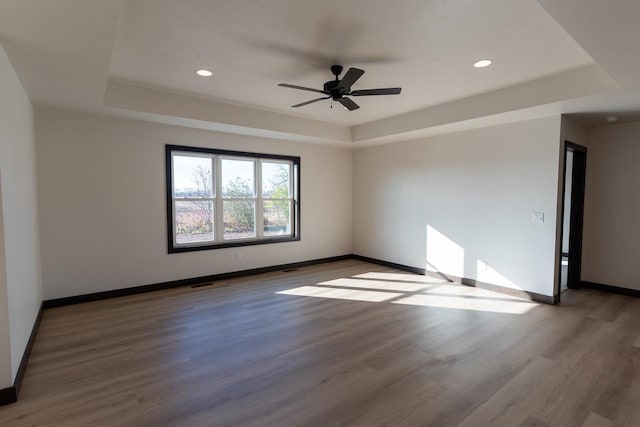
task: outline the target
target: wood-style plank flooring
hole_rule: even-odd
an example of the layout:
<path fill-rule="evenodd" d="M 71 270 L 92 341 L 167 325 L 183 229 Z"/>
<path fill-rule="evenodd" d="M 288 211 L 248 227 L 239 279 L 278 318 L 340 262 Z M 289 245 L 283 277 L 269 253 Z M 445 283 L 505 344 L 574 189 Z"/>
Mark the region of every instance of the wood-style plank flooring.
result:
<path fill-rule="evenodd" d="M 544 305 L 353 260 L 219 282 L 212 286 L 175 289 L 46 310 L 27 369 L 19 402 L 0 408 L 0 426 L 60 425 L 65 426 L 420 426 L 640 426 L 640 299 L 588 290 L 567 291 L 560 306 Z"/>

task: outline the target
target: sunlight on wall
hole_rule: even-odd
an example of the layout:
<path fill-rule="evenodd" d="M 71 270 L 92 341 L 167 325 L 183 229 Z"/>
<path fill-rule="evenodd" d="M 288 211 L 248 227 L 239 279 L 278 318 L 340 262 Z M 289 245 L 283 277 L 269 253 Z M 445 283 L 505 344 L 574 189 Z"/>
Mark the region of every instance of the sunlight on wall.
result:
<path fill-rule="evenodd" d="M 276 293 L 279 294 L 303 296 L 337 299 L 362 301 L 371 302 L 381 302 L 404 295 L 399 293 L 394 293 L 375 291 L 370 291 L 347 289 L 342 289 L 322 287 L 312 286 L 304 286 Z"/>
<path fill-rule="evenodd" d="M 453 241 L 430 225 L 427 225 L 426 235 L 426 254 L 427 270 L 449 274 L 460 277 L 464 277 L 464 249 Z"/>
<path fill-rule="evenodd" d="M 477 280 L 479 281 L 493 284 L 511 288 L 520 289 L 516 284 L 506 277 L 494 269 L 485 262 L 481 260 L 477 260 Z"/>

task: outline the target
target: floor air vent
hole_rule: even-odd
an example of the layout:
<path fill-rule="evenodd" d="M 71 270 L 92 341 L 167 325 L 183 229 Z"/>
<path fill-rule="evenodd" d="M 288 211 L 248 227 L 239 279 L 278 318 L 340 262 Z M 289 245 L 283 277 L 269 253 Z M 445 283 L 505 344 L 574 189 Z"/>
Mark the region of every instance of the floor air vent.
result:
<path fill-rule="evenodd" d="M 206 283 L 198 284 L 190 286 L 192 288 L 198 288 L 202 287 L 211 286 L 215 284 L 212 282 L 208 282 L 210 283 Z"/>

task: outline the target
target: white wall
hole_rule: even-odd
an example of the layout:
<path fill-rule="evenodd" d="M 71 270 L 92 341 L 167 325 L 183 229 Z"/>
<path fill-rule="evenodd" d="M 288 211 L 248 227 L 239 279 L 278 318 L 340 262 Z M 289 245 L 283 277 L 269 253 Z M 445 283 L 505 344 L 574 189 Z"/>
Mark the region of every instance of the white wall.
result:
<path fill-rule="evenodd" d="M 4 241 L 4 230 L 3 209 L 1 195 L 2 185 L 0 172 L 0 389 L 8 387 L 13 384 L 13 380 L 11 366 L 11 355 L 10 334 L 9 307 L 7 283 L 5 246 Z"/>
<path fill-rule="evenodd" d="M 437 269 L 444 273 L 553 296 L 554 282 L 560 116 L 432 137 L 414 141 L 360 149 L 354 153 L 354 253 L 420 268 Z M 545 213 L 545 223 L 532 224 L 531 215 L 533 211 Z"/>
<path fill-rule="evenodd" d="M 36 113 L 38 163 L 40 195 L 42 257 L 45 299 L 50 299 L 168 281 L 340 255 L 351 253 L 352 151 L 343 148 L 272 140 L 123 119 L 49 109 L 38 109 Z M 301 241 L 173 254 L 167 254 L 164 144 L 175 144 L 301 156 Z M 242 261 L 236 261 L 236 252 L 242 252 Z"/>
<path fill-rule="evenodd" d="M 640 263 L 640 250 L 638 244 L 640 240 L 640 228 L 638 220 L 640 216 L 640 169 L 637 164 L 640 157 L 640 122 L 604 126 L 590 129 L 588 143 L 583 246 L 582 280 L 632 289 L 640 290 L 640 281 L 637 267 Z"/>
<path fill-rule="evenodd" d="M 12 385 L 42 300 L 38 232 L 38 220 L 33 112 L 30 101 L 1 46 L 0 47 L 0 180 L 2 200 L 1 228 L 0 273 L 0 389 Z"/>

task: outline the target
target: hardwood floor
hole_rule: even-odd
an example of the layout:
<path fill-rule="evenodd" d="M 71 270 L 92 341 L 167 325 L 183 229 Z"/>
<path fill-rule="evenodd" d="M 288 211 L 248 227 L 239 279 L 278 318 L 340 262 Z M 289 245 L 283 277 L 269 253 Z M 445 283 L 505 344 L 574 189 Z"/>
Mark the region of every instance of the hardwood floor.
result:
<path fill-rule="evenodd" d="M 169 290 L 46 310 L 26 374 L 18 403 L 0 408 L 0 425 L 129 426 L 177 425 L 182 426 L 587 426 L 640 426 L 640 299 L 588 290 L 566 291 L 560 306 L 542 305 L 479 289 L 451 284 L 358 261 L 352 260 L 216 283 L 212 286 Z"/>

